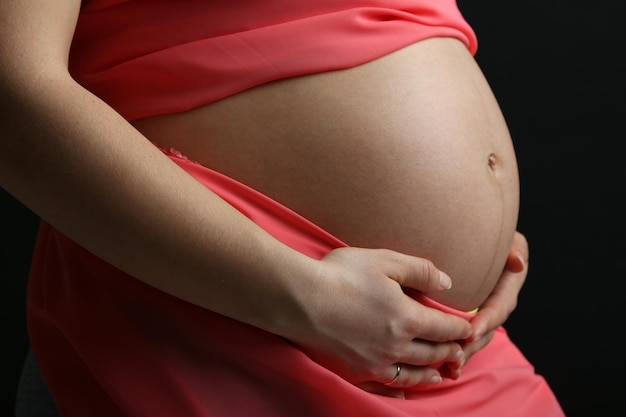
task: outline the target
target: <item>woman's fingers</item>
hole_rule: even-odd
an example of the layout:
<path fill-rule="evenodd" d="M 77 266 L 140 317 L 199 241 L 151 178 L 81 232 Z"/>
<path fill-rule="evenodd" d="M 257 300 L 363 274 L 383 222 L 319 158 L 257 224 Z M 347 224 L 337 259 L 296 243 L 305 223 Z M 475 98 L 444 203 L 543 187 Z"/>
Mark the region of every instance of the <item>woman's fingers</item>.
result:
<path fill-rule="evenodd" d="M 439 370 L 444 363 L 462 363 L 464 352 L 456 341 L 470 338 L 473 326 L 465 319 L 427 306 L 419 302 L 422 292 L 445 291 L 449 286 L 449 277 L 439 271 L 430 261 L 383 249 L 338 248 L 328 253 L 321 260 L 318 271 L 326 296 L 315 293 L 314 303 L 307 303 L 315 308 L 308 312 L 312 325 L 309 331 L 296 333 L 297 338 L 291 340 L 314 360 L 364 390 L 382 395 L 401 396 L 403 388 L 441 382 Z"/>
<path fill-rule="evenodd" d="M 449 276 L 445 273 L 436 268 L 434 264 L 429 260 L 386 250 L 379 250 L 379 254 L 386 257 L 385 269 L 389 277 L 399 283 L 401 287 L 410 288 L 425 293 L 446 290 L 451 288 L 452 282 Z"/>
<path fill-rule="evenodd" d="M 465 354 L 463 348 L 457 342 L 433 342 L 415 339 L 409 346 L 406 353 L 399 357 L 400 361 L 409 365 L 418 366 L 430 365 L 433 366 L 447 362 L 461 362 Z"/>
<path fill-rule="evenodd" d="M 385 373 L 386 375 L 383 381 L 370 381 L 358 384 L 356 385 L 362 389 L 369 392 L 380 395 L 398 398 L 404 398 L 404 389 L 416 386 L 433 385 L 440 383 L 442 378 L 438 370 L 428 366 L 415 366 L 402 363 L 396 363 L 389 366 Z"/>
<path fill-rule="evenodd" d="M 402 398 L 403 394 L 402 389 L 411 387 L 437 384 L 441 382 L 443 376 L 439 369 L 443 363 L 455 363 L 460 367 L 464 361 L 464 352 L 460 345 L 454 342 L 442 343 L 436 343 L 425 341 L 415 340 L 406 355 L 402 355 L 400 360 L 383 367 L 377 375 L 376 380 L 358 384 L 364 390 L 377 394 Z"/>
<path fill-rule="evenodd" d="M 408 325 L 408 331 L 417 339 L 426 340 L 436 342 L 444 342 L 467 339 L 471 336 L 473 331 L 472 324 L 465 319 L 455 315 L 449 314 L 428 306 L 421 304 L 419 294 L 409 289 L 405 289 L 405 293 L 411 298 L 410 302 L 414 312 L 412 316 L 412 320 Z"/>
<path fill-rule="evenodd" d="M 431 385 L 440 383 L 442 378 L 438 370 L 427 366 L 417 366 L 401 363 L 391 364 L 389 368 L 389 374 L 394 376 L 386 382 L 382 382 L 385 386 L 395 388 L 407 388 L 422 385 Z"/>
<path fill-rule="evenodd" d="M 473 335 L 466 340 L 471 343 L 481 338 L 487 333 L 493 331 L 504 323 L 517 306 L 518 296 L 525 282 L 528 273 L 529 251 L 528 242 L 523 234 L 516 232 L 514 236 L 505 267 L 493 291 L 481 306 L 476 316 L 472 319 Z"/>

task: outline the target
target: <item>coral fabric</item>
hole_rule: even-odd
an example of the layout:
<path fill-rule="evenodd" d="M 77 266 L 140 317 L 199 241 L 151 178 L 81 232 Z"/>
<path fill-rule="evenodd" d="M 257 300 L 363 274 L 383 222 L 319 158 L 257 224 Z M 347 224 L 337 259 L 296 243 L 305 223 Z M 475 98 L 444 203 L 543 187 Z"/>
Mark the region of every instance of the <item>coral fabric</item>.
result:
<path fill-rule="evenodd" d="M 198 417 L 352 417 L 464 417 L 507 416 L 560 417 L 564 415 L 549 388 L 508 338 L 504 329 L 499 329 L 491 343 L 471 359 L 461 378 L 432 387 L 408 390 L 406 401 L 365 393 L 316 363 L 280 337 L 185 302 L 149 286 L 111 266 L 42 221 L 33 258 L 28 295 L 28 323 L 32 348 L 63 417 L 166 417 L 175 416 Z M 91 0 L 83 3 L 69 65 L 74 77 L 130 120 L 153 115 L 187 110 L 273 80 L 351 67 L 376 58 L 424 38 L 436 36 L 458 37 L 474 53 L 477 41 L 452 0 L 274 0 L 270 2 L 255 0 Z M 285 207 L 246 186 L 173 153 L 167 153 L 181 167 L 282 242 L 316 259 L 344 243 Z M 468 315 L 421 298 L 422 303 L 471 319 Z"/>
<path fill-rule="evenodd" d="M 460 39 L 474 53 L 476 49 L 476 37 L 461 15 L 454 0 L 274 0 L 270 2 L 255 0 L 128 0 L 92 0 L 84 2 L 71 51 L 70 70 L 77 81 L 106 101 L 129 120 L 159 114 L 189 110 L 255 86 L 284 78 L 352 67 L 374 59 L 417 41 L 434 36 L 448 36 Z"/>
<path fill-rule="evenodd" d="M 187 303 L 153 288 L 114 268 L 83 249 L 43 222 L 35 252 L 29 290 L 28 318 L 34 352 L 63 417 L 163 416 L 224 417 L 230 416 L 281 417 L 405 417 L 480 417 L 505 415 L 509 417 L 563 417 L 563 412 L 543 378 L 538 376 L 501 327 L 489 345 L 473 357 L 458 380 L 448 380 L 437 386 L 408 390 L 406 401 L 364 392 L 314 362 L 282 338 Z M 314 258 L 319 258 L 331 249 L 345 245 L 339 240 L 287 208 L 242 184 L 176 154 L 167 152 L 176 163 L 282 242 Z M 422 297 L 420 302 L 471 319 L 471 314 L 459 312 Z"/>

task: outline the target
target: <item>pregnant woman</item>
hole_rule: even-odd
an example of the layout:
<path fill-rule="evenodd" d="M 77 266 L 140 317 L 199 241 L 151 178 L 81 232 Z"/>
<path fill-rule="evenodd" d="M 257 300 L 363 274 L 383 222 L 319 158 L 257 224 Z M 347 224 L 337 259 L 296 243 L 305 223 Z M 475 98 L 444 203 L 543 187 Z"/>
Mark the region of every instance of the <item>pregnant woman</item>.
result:
<path fill-rule="evenodd" d="M 187 1 L 145 0 L 7 0 L 0 7 L 3 150 L 1 169 L 2 186 L 42 217 L 29 285 L 28 316 L 32 348 L 62 416 L 456 416 L 563 416 L 554 395 L 500 328 L 477 343 L 470 323 L 480 307 L 525 268 L 514 257 L 526 243 L 516 231 L 518 204 L 517 160 L 499 107 L 472 56 L 477 47 L 475 36 L 452 0 Z"/>

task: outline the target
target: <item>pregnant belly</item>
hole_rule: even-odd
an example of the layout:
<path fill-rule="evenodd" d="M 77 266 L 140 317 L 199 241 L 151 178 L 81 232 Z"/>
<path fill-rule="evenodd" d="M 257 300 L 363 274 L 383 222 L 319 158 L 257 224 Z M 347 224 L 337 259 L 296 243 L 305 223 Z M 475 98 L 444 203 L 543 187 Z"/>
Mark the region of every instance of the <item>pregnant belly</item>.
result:
<path fill-rule="evenodd" d="M 386 248 L 428 258 L 452 277 L 453 289 L 443 294 L 432 294 L 433 299 L 456 308 L 468 310 L 479 306 L 492 289 L 503 268 L 517 221 L 518 205 L 518 181 L 516 160 L 506 124 L 490 89 L 472 58 L 461 43 L 453 39 L 438 38 L 423 41 L 372 62 L 353 69 L 296 78 L 265 85 L 189 112 L 140 120 L 134 124 L 151 140 L 164 147 L 175 147 L 192 159 L 243 182 L 291 208 L 352 246 Z"/>

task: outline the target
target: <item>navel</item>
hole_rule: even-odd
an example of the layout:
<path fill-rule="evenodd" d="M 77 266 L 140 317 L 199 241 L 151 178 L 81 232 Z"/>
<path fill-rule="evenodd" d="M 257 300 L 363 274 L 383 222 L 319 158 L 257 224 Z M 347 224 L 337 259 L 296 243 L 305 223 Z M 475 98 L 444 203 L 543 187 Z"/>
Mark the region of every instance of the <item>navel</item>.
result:
<path fill-rule="evenodd" d="M 496 156 L 494 153 L 491 153 L 488 158 L 488 165 L 489 169 L 493 172 L 495 172 L 497 167 L 498 161 L 497 157 Z"/>

